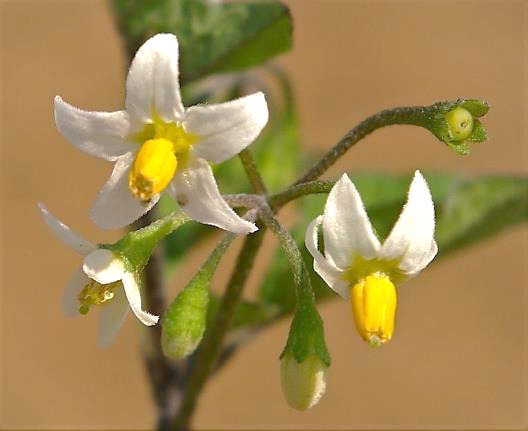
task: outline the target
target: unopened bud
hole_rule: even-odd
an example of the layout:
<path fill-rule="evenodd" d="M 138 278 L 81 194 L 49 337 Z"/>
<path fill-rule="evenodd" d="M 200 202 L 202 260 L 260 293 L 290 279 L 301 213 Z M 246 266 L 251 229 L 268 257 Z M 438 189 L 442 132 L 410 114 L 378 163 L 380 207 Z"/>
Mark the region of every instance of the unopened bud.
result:
<path fill-rule="evenodd" d="M 326 375 L 328 368 L 316 354 L 311 354 L 300 363 L 295 359 L 293 354 L 285 353 L 281 360 L 281 378 L 282 390 L 289 405 L 298 410 L 306 410 L 317 404 L 324 393 L 326 389 Z"/>
<path fill-rule="evenodd" d="M 166 311 L 162 321 L 162 338 L 161 343 L 164 354 L 171 359 L 181 359 L 193 353 L 202 339 L 206 327 L 209 298 L 208 283 L 204 283 L 202 279 L 197 282 L 192 282 L 182 290 L 171 304 Z"/>

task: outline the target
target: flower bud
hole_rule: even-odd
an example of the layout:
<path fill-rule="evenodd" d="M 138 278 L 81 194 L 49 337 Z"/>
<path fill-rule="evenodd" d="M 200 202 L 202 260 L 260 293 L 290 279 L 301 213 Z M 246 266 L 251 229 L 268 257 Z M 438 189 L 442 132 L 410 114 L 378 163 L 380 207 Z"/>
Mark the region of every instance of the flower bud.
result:
<path fill-rule="evenodd" d="M 282 356 L 281 363 L 281 378 L 282 390 L 289 405 L 294 408 L 301 411 L 309 409 L 319 402 L 326 389 L 326 373 L 328 368 L 316 354 L 311 354 L 300 363 L 296 360 L 293 354 L 288 352 Z"/>
<path fill-rule="evenodd" d="M 207 283 L 200 277 L 196 282 L 191 281 L 178 295 L 167 309 L 162 321 L 162 336 L 161 343 L 164 354 L 171 359 L 181 359 L 193 353 L 196 348 L 201 341 L 206 328 L 207 318 L 207 312 L 210 296 Z"/>

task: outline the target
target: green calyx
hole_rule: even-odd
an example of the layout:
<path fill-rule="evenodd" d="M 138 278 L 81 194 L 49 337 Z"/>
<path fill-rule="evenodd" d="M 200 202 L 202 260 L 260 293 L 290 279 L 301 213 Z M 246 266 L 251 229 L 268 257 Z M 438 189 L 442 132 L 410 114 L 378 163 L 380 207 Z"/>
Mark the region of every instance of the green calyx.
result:
<path fill-rule="evenodd" d="M 148 226 L 129 233 L 116 242 L 111 244 L 99 244 L 100 248 L 107 249 L 119 255 L 123 262 L 127 271 L 139 273 L 146 265 L 154 249 L 159 242 L 168 235 L 187 222 L 189 219 L 184 213 L 177 211 L 156 221 Z"/>
<path fill-rule="evenodd" d="M 281 360 L 286 355 L 292 355 L 295 360 L 299 363 L 303 363 L 309 356 L 316 355 L 327 368 L 331 363 L 331 358 L 326 345 L 324 334 L 323 322 L 317 310 L 314 299 L 309 295 L 304 295 L 298 299 L 286 344 L 280 356 Z"/>
<path fill-rule="evenodd" d="M 429 130 L 440 140 L 445 143 L 458 154 L 463 155 L 469 154 L 468 142 L 484 142 L 487 138 L 487 133 L 479 118 L 485 115 L 489 111 L 489 106 L 486 101 L 475 99 L 459 99 L 455 101 L 443 102 L 437 103 L 427 108 L 428 114 L 424 119 L 423 126 Z"/>

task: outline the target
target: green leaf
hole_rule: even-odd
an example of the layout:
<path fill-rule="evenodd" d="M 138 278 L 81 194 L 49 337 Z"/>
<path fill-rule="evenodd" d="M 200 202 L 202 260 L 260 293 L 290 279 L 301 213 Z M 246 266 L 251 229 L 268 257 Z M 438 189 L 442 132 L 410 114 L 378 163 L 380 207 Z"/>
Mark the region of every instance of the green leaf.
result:
<path fill-rule="evenodd" d="M 261 64 L 275 56 L 290 49 L 292 45 L 292 21 L 287 7 L 279 2 L 273 1 L 229 2 L 214 4 L 201 0 L 112 0 L 113 10 L 120 29 L 125 39 L 131 56 L 145 40 L 157 33 L 166 32 L 177 34 L 180 46 L 180 68 L 182 83 L 191 81 L 213 73 L 241 71 Z"/>
<path fill-rule="evenodd" d="M 459 175 L 432 173 L 425 175 L 434 198 L 437 221 L 436 236 L 440 254 L 433 262 L 462 248 L 478 242 L 497 234 L 510 227 L 528 220 L 528 177 L 491 175 L 469 179 Z M 349 175 L 356 185 L 363 199 L 370 218 L 381 239 L 387 237 L 403 206 L 412 175 L 399 176 L 371 173 L 354 173 Z M 289 313 L 294 309 L 295 301 L 292 276 L 283 253 L 279 249 L 262 284 L 259 295 L 263 303 L 279 307 L 282 313 Z M 312 269 L 313 260 L 304 246 L 304 233 L 308 223 L 323 212 L 326 194 L 306 196 L 299 200 L 300 221 L 292 231 L 292 235 L 299 244 L 307 266 Z M 314 271 L 310 271 L 313 288 L 318 299 L 323 299 L 336 296 Z"/>

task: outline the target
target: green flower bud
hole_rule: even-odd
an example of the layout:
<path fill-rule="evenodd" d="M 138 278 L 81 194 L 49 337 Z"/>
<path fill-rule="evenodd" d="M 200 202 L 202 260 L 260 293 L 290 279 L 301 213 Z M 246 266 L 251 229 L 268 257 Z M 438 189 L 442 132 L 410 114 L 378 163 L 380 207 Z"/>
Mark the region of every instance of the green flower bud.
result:
<path fill-rule="evenodd" d="M 301 411 L 306 410 L 317 404 L 324 393 L 326 389 L 326 373 L 329 367 L 315 354 L 311 354 L 302 362 L 298 363 L 293 354 L 288 352 L 281 358 L 281 382 L 284 395 L 289 405 L 294 408 Z"/>
<path fill-rule="evenodd" d="M 325 392 L 326 384 L 326 372 L 330 365 L 331 361 L 325 342 L 323 323 L 315 305 L 313 296 L 306 294 L 298 298 L 297 305 L 286 345 L 281 355 L 281 380 L 283 392 L 289 405 L 297 410 L 305 410 L 315 405 Z"/>
<path fill-rule="evenodd" d="M 201 279 L 191 281 L 178 295 L 167 309 L 162 320 L 162 336 L 161 343 L 164 354 L 171 359 L 181 359 L 187 356 L 193 352 L 201 341 L 206 328 L 207 318 L 207 310 L 210 297 L 208 280 L 205 280 Z"/>
<path fill-rule="evenodd" d="M 211 297 L 209 289 L 213 275 L 220 260 L 229 245 L 237 235 L 229 233 L 219 243 L 198 272 L 184 289 L 177 296 L 167 309 L 162 320 L 162 349 L 165 355 L 172 359 L 180 359 L 192 354 L 202 339 L 207 325 L 208 307 Z"/>

